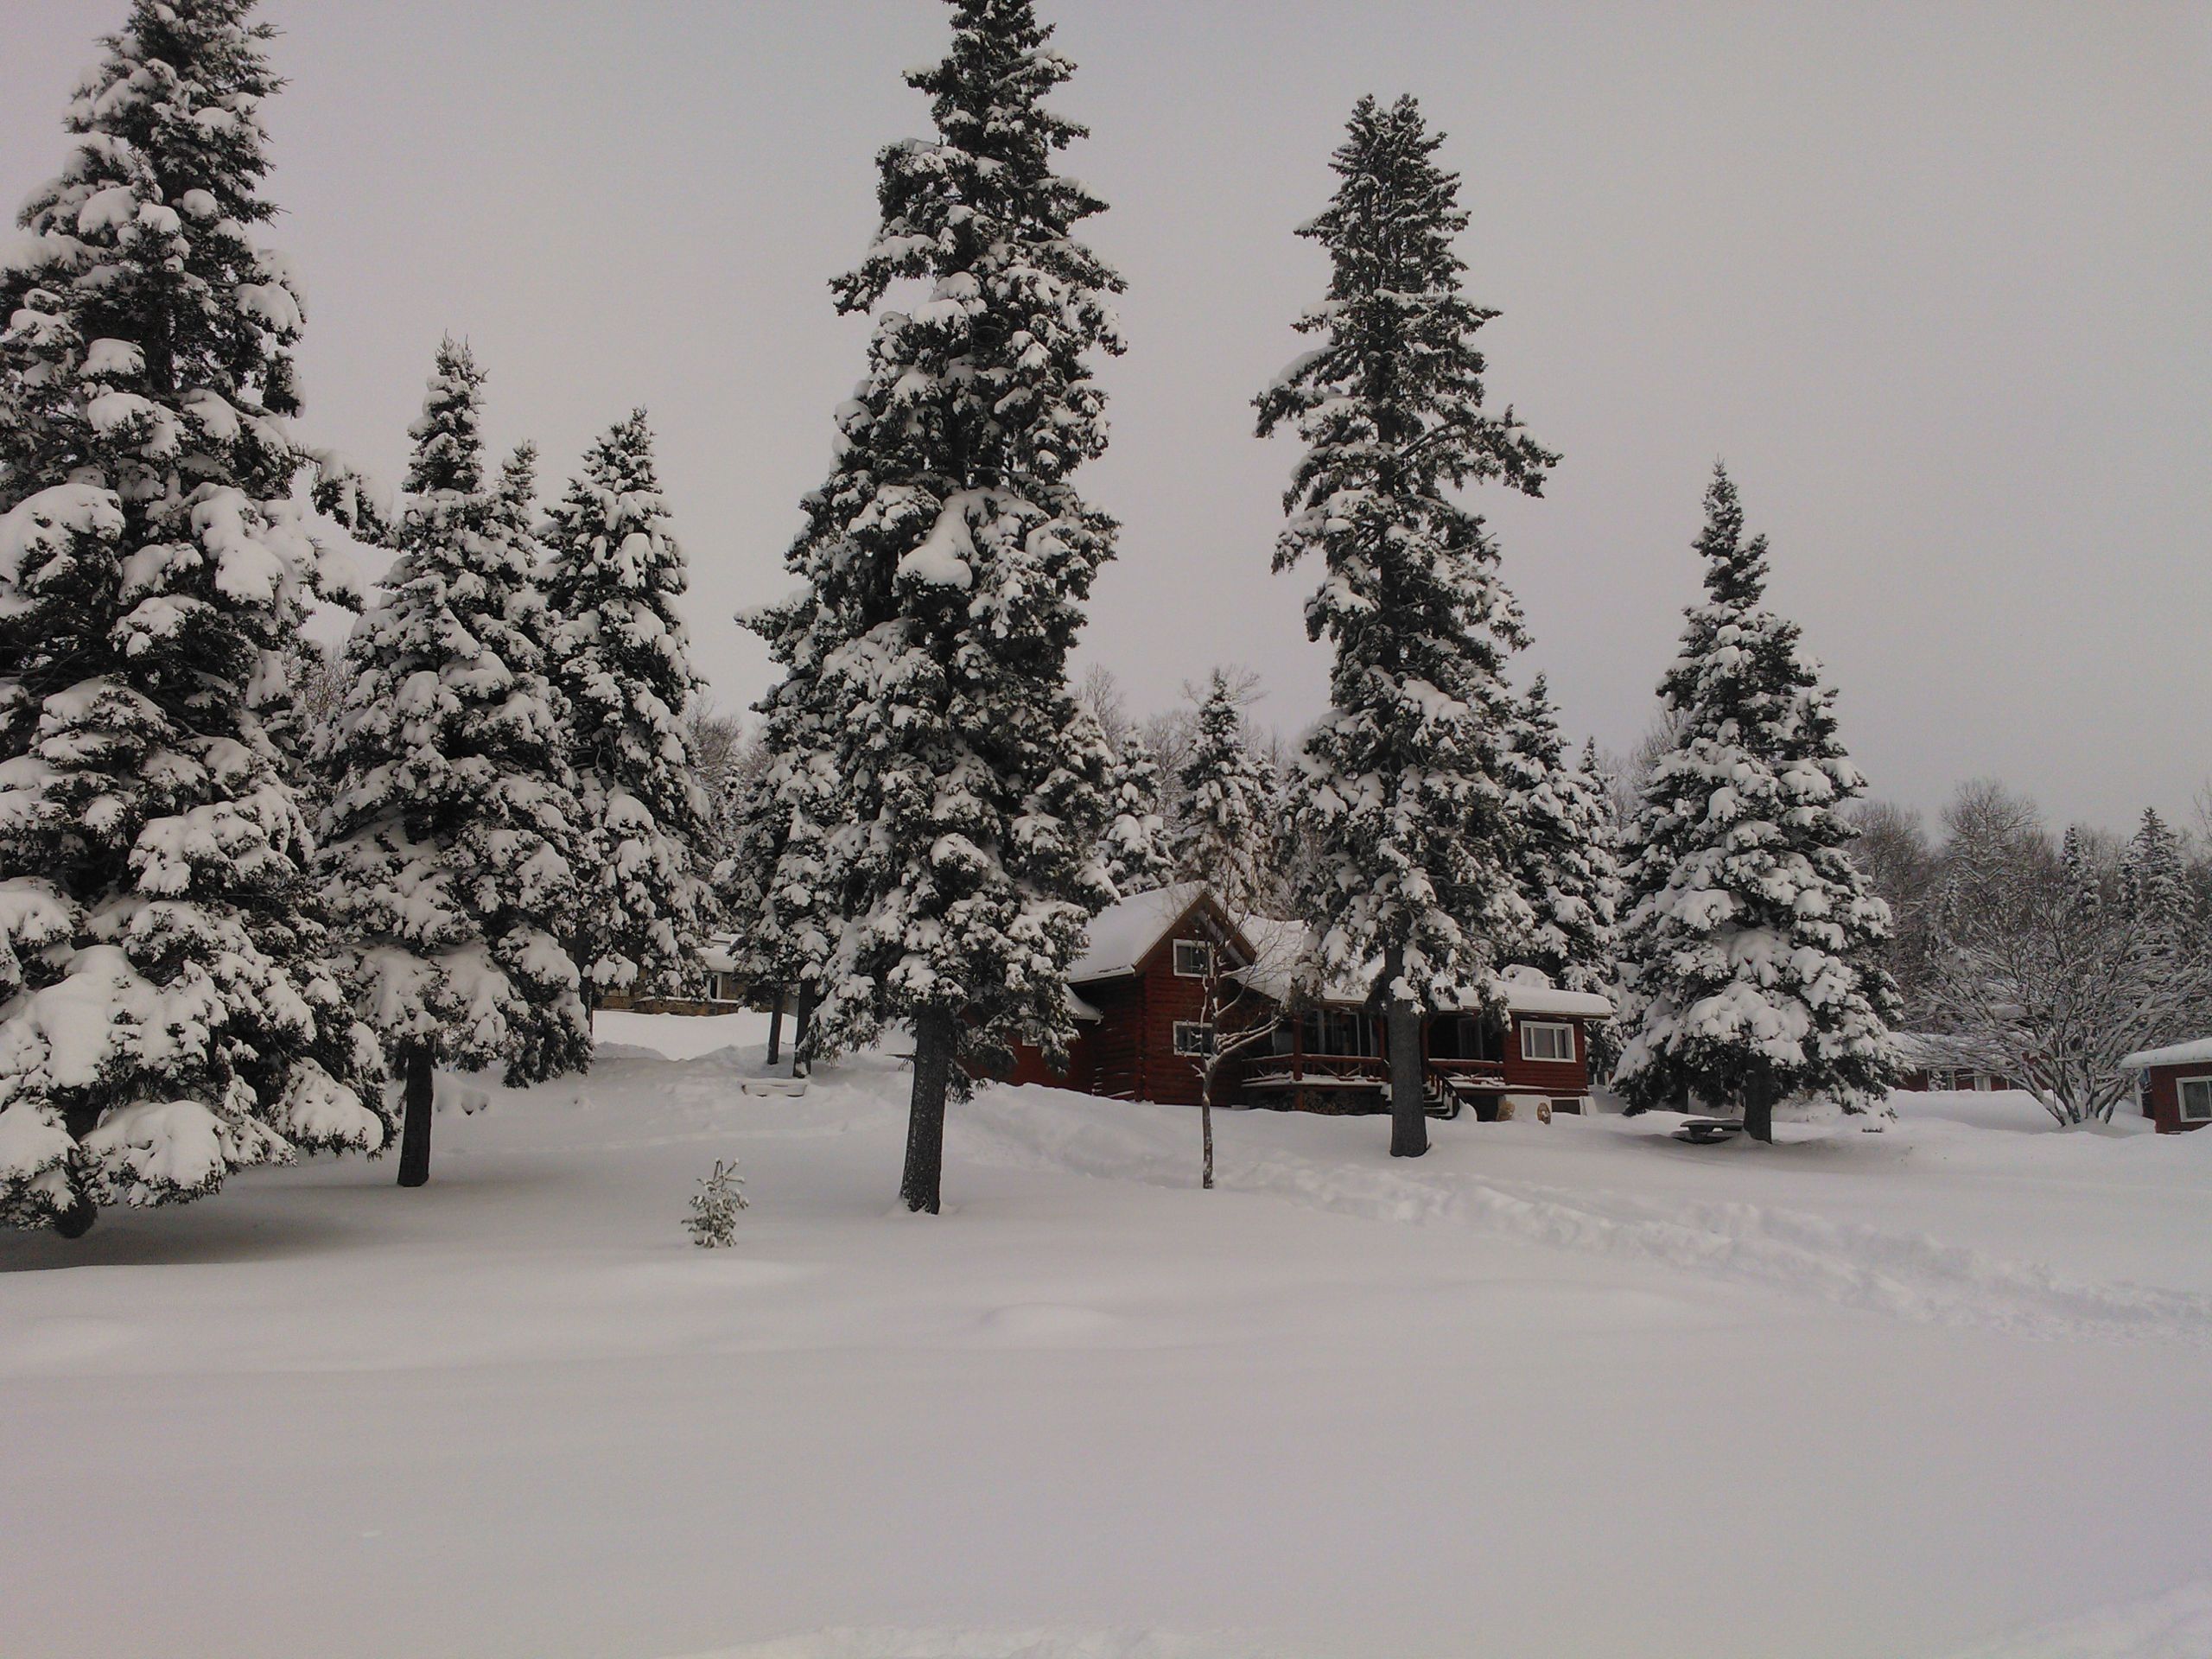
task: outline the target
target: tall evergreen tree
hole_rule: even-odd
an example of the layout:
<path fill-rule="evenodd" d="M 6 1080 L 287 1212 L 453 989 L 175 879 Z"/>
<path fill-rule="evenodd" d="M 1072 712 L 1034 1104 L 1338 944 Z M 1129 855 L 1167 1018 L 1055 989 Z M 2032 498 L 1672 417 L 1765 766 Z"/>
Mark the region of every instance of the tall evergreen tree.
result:
<path fill-rule="evenodd" d="M 79 89 L 66 124 L 79 138 L 60 175 L 33 192 L 19 218 L 23 234 L 0 265 L 0 1223 L 80 1233 L 105 1203 L 165 1204 L 212 1192 L 232 1170 L 313 1148 L 375 1149 L 385 1137 L 372 1039 L 352 1019 L 330 973 L 307 882 L 311 837 L 284 770 L 279 736 L 293 721 L 287 656 L 310 595 L 350 589 L 289 498 L 307 459 L 288 428 L 300 407 L 292 361 L 304 311 L 288 264 L 254 235 L 276 210 L 258 194 L 269 165 L 260 106 L 278 87 L 247 0 L 138 0 Z"/>
<path fill-rule="evenodd" d="M 1052 169 L 1053 156 L 1083 131 L 1045 106 L 1046 95 L 1073 73 L 1027 0 L 952 0 L 954 39 L 945 59 L 906 78 L 931 99 L 936 137 L 892 143 L 879 154 L 880 229 L 865 259 L 833 285 L 841 312 L 876 312 L 866 378 L 838 415 L 839 449 L 787 563 L 808 584 L 800 601 L 761 620 L 775 658 L 817 698 L 810 718 L 831 735 L 838 818 L 828 837 L 830 911 L 843 918 L 810 1044 L 830 1048 L 882 1019 L 911 1021 L 917 1050 L 903 1199 L 912 1210 L 938 1209 L 944 1103 L 1027 1039 L 1058 1055 L 1071 1036 L 1063 976 L 1090 917 L 1111 892 L 1094 855 L 1103 821 L 1104 747 L 1069 695 L 1065 667 L 1096 570 L 1111 554 L 1115 523 L 1083 502 L 1071 474 L 1104 448 L 1103 397 L 1091 378 L 1091 353 L 1121 349 L 1108 298 L 1122 283 L 1074 234 L 1104 204 Z M 901 281 L 924 289 L 910 309 L 879 305 Z"/>
<path fill-rule="evenodd" d="M 1319 343 L 1256 401 L 1262 437 L 1288 423 L 1307 446 L 1284 503 L 1290 518 L 1276 545 L 1277 571 L 1316 555 L 1327 575 L 1306 609 L 1309 635 L 1334 644 L 1331 710 L 1307 741 L 1295 811 L 1317 874 L 1311 904 L 1320 925 L 1319 973 L 1331 979 L 1365 976 L 1377 960 L 1390 1052 L 1393 1156 L 1426 1152 L 1419 1032 L 1425 1010 L 1479 1004 L 1504 944 L 1525 933 L 1529 918 L 1510 877 L 1513 823 L 1503 752 L 1514 708 L 1502 664 L 1524 639 L 1518 607 L 1497 574 L 1498 553 L 1481 519 L 1454 498 L 1460 486 L 1492 480 L 1535 496 L 1556 457 L 1527 437 L 1512 414 L 1485 411 L 1476 334 L 1495 314 L 1466 300 L 1452 240 L 1469 223 L 1457 202 L 1458 179 L 1433 161 L 1442 143 L 1409 96 L 1386 108 L 1363 98 L 1332 165 L 1342 181 L 1329 207 L 1299 232 L 1328 250 L 1333 268 L 1326 301 L 1297 324 Z"/>
<path fill-rule="evenodd" d="M 1161 771 L 1148 742 L 1132 728 L 1125 733 L 1113 758 L 1108 784 L 1109 819 L 1104 844 L 1105 873 L 1122 896 L 1161 888 L 1174 879 L 1174 862 L 1170 852 L 1163 809 Z"/>
<path fill-rule="evenodd" d="M 1189 751 L 1178 773 L 1178 810 L 1173 850 L 1179 879 L 1205 880 L 1233 916 L 1252 914 L 1269 887 L 1274 865 L 1281 782 L 1250 742 L 1234 686 L 1224 671 L 1215 669 L 1199 705 Z"/>
<path fill-rule="evenodd" d="M 2212 952 L 2197 914 L 2179 839 L 2154 809 L 2145 809 L 2138 830 L 2125 849 L 2119 869 L 2119 896 L 2129 927 L 2135 971 L 2144 979 L 2146 999 L 2159 995 L 2159 981 L 2174 997 L 2173 1022 L 2167 1035 L 2174 1041 L 2196 1033 L 2212 1009 Z"/>
<path fill-rule="evenodd" d="M 1889 1031 L 1898 1001 L 1880 955 L 1891 925 L 1887 906 L 1872 894 L 1849 850 L 1857 833 L 1843 810 L 1866 786 L 1839 741 L 1833 696 L 1801 651 L 1799 629 L 1763 607 L 1769 565 L 1764 537 L 1745 537 L 1741 505 L 1725 469 L 1716 468 L 1696 549 L 1705 562 L 1706 602 L 1689 609 L 1681 653 L 1661 687 L 1674 738 L 1646 778 L 1622 942 L 1628 975 L 1630 1034 L 1615 1081 L 1637 1107 L 1681 1103 L 1688 1095 L 1741 1108 L 1750 1135 L 1770 1141 L 1773 1106 L 1795 1094 L 1826 1093 L 1853 1111 L 1879 1109 L 1897 1069 Z"/>
<path fill-rule="evenodd" d="M 420 420 L 383 601 L 357 624 L 346 653 L 354 679 L 322 757 L 334 782 L 321 867 L 324 895 L 347 945 L 356 1005 L 381 1035 L 404 1080 L 401 1184 L 428 1179 L 433 1065 L 503 1065 L 511 1084 L 531 1083 L 588 1064 L 589 1026 L 558 931 L 573 909 L 576 813 L 556 699 L 538 642 L 549 630 L 530 578 L 528 453 L 518 454 L 497 486 L 485 480 L 480 423 L 482 375 L 465 346 L 448 339 L 440 348 Z"/>
<path fill-rule="evenodd" d="M 1513 856 L 1516 883 L 1532 913 L 1532 928 L 1515 953 L 1518 958 L 1541 969 L 1561 988 L 1608 994 L 1615 978 L 1613 933 L 1618 884 L 1613 860 L 1608 806 L 1595 773 L 1594 750 L 1586 751 L 1580 766 L 1567 765 L 1545 677 L 1538 674 L 1521 707 L 1508 742 L 1507 771 L 1519 828 Z"/>
<path fill-rule="evenodd" d="M 1573 775 L 1571 815 L 1583 825 L 1583 842 L 1590 862 L 1592 884 L 1589 902 L 1604 925 L 1602 979 L 1580 982 L 1573 988 L 1599 992 L 1613 1000 L 1617 1012 L 1623 1003 L 1618 938 L 1623 898 L 1624 831 L 1618 804 L 1622 791 L 1611 768 L 1600 755 L 1594 739 L 1587 739 Z M 1618 1018 L 1593 1026 L 1586 1033 L 1592 1075 L 1609 1078 L 1622 1046 Z"/>
<path fill-rule="evenodd" d="M 585 830 L 572 947 L 589 997 L 648 984 L 676 989 L 694 980 L 709 896 L 702 869 L 709 845 L 709 806 L 692 772 L 684 727 L 685 707 L 700 690 L 676 602 L 687 588 L 687 572 L 658 482 L 645 414 L 637 410 L 595 443 L 553 513 L 543 586 L 556 619 L 553 674 L 569 713 L 570 753 Z"/>
<path fill-rule="evenodd" d="M 747 782 L 734 808 L 731 852 L 712 873 L 717 899 L 733 937 L 732 955 L 743 978 L 770 989 L 777 1000 L 770 1033 L 771 1060 L 780 1045 L 783 995 L 795 992 L 801 1012 L 802 1037 L 813 1036 L 811 1011 L 818 1004 L 837 936 L 825 834 L 839 811 L 835 737 L 817 703 L 818 679 L 811 675 L 788 677 L 757 705 L 765 763 Z M 874 1035 L 857 1018 L 839 1028 L 836 1046 L 848 1046 Z M 802 1071 L 832 1050 L 812 1044 L 794 1066 Z"/>

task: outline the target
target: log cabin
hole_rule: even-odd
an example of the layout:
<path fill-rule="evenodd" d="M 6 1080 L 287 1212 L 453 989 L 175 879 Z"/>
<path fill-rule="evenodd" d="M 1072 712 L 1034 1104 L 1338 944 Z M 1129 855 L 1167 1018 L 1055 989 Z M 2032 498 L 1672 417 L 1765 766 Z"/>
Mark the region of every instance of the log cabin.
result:
<path fill-rule="evenodd" d="M 2122 1070 L 2136 1074 L 2139 1102 L 2144 1115 L 2152 1119 L 2160 1135 L 2198 1130 L 2212 1124 L 2212 1038 L 2130 1053 L 2120 1061 Z"/>
<path fill-rule="evenodd" d="M 1304 924 L 1231 918 L 1202 883 L 1185 883 L 1130 896 L 1093 919 L 1085 950 L 1070 968 L 1068 993 L 1077 1030 L 1065 1072 L 1054 1076 L 1034 1049 L 1019 1049 L 1011 1081 L 1052 1084 L 1113 1098 L 1196 1105 L 1207 1062 L 1217 1058 L 1215 1104 L 1339 1113 L 1387 1110 L 1389 1067 L 1382 1017 L 1363 985 L 1331 985 L 1316 995 L 1293 995 L 1292 974 L 1306 950 Z M 1433 1113 L 1450 1116 L 1466 1108 L 1487 1121 L 1517 1101 L 1573 1113 L 1587 1109 L 1591 1088 L 1588 1027 L 1613 1014 L 1604 995 L 1558 989 L 1537 969 L 1508 967 L 1468 1008 L 1437 1011 L 1422 1021 L 1424 1092 Z"/>

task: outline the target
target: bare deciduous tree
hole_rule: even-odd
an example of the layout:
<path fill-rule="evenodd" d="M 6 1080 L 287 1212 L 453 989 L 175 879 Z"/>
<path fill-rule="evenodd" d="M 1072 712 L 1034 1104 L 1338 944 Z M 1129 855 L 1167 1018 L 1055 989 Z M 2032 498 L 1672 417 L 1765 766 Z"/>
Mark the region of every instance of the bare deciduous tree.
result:
<path fill-rule="evenodd" d="M 1235 1063 L 1253 1052 L 1298 1014 L 1295 997 L 1291 988 L 1306 931 L 1297 925 L 1248 919 L 1239 929 L 1254 951 L 1250 962 L 1233 962 L 1220 939 L 1212 940 L 1206 970 L 1200 982 L 1202 1014 L 1206 1031 L 1203 1052 L 1189 1056 L 1198 1080 L 1202 1140 L 1202 1189 L 1211 1190 L 1216 1183 L 1212 1111 L 1219 1090 Z"/>
<path fill-rule="evenodd" d="M 1945 850 L 1946 883 L 1935 922 L 1933 969 L 1926 1003 L 1932 1022 L 1957 1052 L 2020 1083 L 2062 1126 L 2107 1121 L 2133 1084 L 2119 1063 L 2127 1053 L 2166 1041 L 2206 1007 L 2205 976 L 2201 953 L 2183 969 L 2153 968 L 2139 946 L 2138 920 L 2120 898 L 2119 862 L 2105 840 L 2069 830 L 2062 851 L 2054 855 L 2032 804 L 1987 783 L 1964 787 L 1945 816 L 1954 833 Z"/>

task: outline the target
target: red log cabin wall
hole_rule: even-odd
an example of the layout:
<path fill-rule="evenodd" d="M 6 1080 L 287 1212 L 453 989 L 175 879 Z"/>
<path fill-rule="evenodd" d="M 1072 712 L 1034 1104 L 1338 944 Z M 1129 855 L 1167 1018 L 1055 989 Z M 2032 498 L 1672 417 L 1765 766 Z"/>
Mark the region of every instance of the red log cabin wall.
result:
<path fill-rule="evenodd" d="M 1551 1061 L 1522 1058 L 1521 1027 L 1524 1018 L 1516 1014 L 1510 1019 L 1503 1059 L 1503 1078 L 1507 1091 L 1542 1093 L 1561 1097 L 1584 1096 L 1589 1090 L 1588 1058 L 1586 1031 L 1580 1020 L 1561 1017 L 1527 1016 L 1528 1023 L 1567 1025 L 1573 1033 L 1573 1058 L 1570 1060 Z"/>
<path fill-rule="evenodd" d="M 1128 979 L 1102 982 L 1092 988 L 1103 994 L 1111 988 L 1132 987 L 1123 1003 L 1117 1036 L 1124 1034 L 1136 1050 L 1135 1097 L 1163 1103 L 1197 1105 L 1201 1093 L 1198 1066 L 1192 1058 L 1174 1052 L 1174 1027 L 1179 1022 L 1202 1022 L 1205 1014 L 1205 982 L 1202 978 L 1176 975 L 1173 970 L 1174 944 L 1178 938 L 1205 944 L 1205 934 L 1188 925 L 1173 931 Z"/>
<path fill-rule="evenodd" d="M 2178 1065 L 2150 1067 L 2145 1074 L 2145 1093 L 2147 1115 L 2154 1119 L 2158 1134 L 2179 1133 L 2212 1127 L 2205 1121 L 2185 1121 L 2181 1116 L 2178 1086 L 2180 1080 L 2212 1076 L 2212 1066 L 2201 1062 Z"/>
<path fill-rule="evenodd" d="M 1094 1027 L 1088 1022 L 1077 1021 L 1075 1039 L 1070 1046 L 1067 1071 L 1057 1074 L 1046 1065 L 1041 1051 L 1027 1043 L 1014 1046 L 1014 1066 L 1001 1080 L 1013 1084 L 1036 1084 L 1095 1093 L 1090 1037 Z"/>

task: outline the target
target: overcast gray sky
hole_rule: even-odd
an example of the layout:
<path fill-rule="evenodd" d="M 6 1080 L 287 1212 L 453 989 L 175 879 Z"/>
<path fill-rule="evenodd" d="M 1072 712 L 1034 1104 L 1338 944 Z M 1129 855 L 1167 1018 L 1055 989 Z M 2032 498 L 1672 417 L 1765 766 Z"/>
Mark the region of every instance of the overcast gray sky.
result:
<path fill-rule="evenodd" d="M 1622 749 L 1645 727 L 1697 575 L 1688 548 L 1711 462 L 1725 455 L 1776 556 L 1772 594 L 1840 684 L 1845 734 L 1878 794 L 1932 810 L 1962 777 L 1998 774 L 2065 817 L 2121 827 L 2147 803 L 2184 816 L 2212 755 L 2212 4 L 1515 5 L 1408 0 L 1044 0 L 1080 71 L 1060 105 L 1095 130 L 1065 163 L 1114 206 L 1091 233 L 1128 277 L 1128 356 L 1105 367 L 1116 437 L 1086 489 L 1125 524 L 1120 558 L 1101 578 L 1083 657 L 1111 665 L 1147 712 L 1217 660 L 1253 665 L 1270 689 L 1259 717 L 1290 732 L 1325 702 L 1325 662 L 1300 620 L 1312 572 L 1271 577 L 1267 566 L 1293 450 L 1251 438 L 1249 399 L 1298 349 L 1288 324 L 1323 287 L 1323 257 L 1290 233 L 1328 194 L 1327 157 L 1357 94 L 1418 94 L 1464 176 L 1471 293 L 1505 314 L 1486 331 L 1491 391 L 1565 458 L 1544 500 L 1491 503 L 1506 563 L 1570 728 Z M 873 152 L 927 119 L 898 73 L 938 54 L 945 22 L 938 0 L 616 3 L 616 0 L 267 0 L 289 91 L 272 105 L 279 242 L 304 273 L 311 309 L 302 359 L 312 432 L 394 479 L 440 331 L 466 334 L 490 372 L 493 439 L 538 438 L 553 488 L 590 435 L 637 403 L 651 410 L 694 582 L 690 618 L 701 667 L 725 705 L 758 695 L 768 665 L 730 613 L 788 588 L 779 555 L 828 460 L 830 411 L 858 377 L 868 325 L 833 316 L 824 282 L 860 254 L 874 225 Z M 9 0 L 0 54 L 0 194 L 16 201 L 59 163 L 64 99 L 122 0 Z"/>

